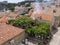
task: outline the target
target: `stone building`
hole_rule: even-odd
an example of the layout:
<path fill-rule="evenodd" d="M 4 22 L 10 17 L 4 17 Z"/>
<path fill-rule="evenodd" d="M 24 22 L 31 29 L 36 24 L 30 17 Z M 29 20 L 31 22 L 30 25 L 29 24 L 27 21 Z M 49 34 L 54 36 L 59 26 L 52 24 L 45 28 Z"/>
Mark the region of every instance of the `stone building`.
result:
<path fill-rule="evenodd" d="M 32 6 L 32 4 L 35 4 L 33 3 L 31 4 L 32 7 L 33 7 L 33 9 L 32 9 L 29 11 L 30 13 L 29 13 L 30 17 L 32 17 L 32 18 L 34 17 L 34 18 L 37 18 L 38 20 L 43 20 L 51 23 L 51 26 L 53 26 L 54 25 L 55 27 L 58 27 L 58 25 L 60 25 L 60 2 L 58 1 L 52 3 L 49 3 L 49 4 L 48 3 L 46 4 L 46 3 L 43 2 L 43 3 L 40 3 L 39 6 L 40 6 L 40 8 L 39 11 L 37 13 L 36 10 L 34 11 L 34 7 L 36 5 Z M 35 14 L 33 14 L 35 12 Z M 58 3 L 59 2 L 59 3 Z M 48 5 L 47 4 L 48 4 Z M 34 16 L 33 16 L 34 15 Z"/>
<path fill-rule="evenodd" d="M 0 23 L 0 45 L 18 45 L 23 39 L 24 41 L 25 36 L 25 32 L 24 29 L 19 28 L 9 25 L 2 23 Z"/>

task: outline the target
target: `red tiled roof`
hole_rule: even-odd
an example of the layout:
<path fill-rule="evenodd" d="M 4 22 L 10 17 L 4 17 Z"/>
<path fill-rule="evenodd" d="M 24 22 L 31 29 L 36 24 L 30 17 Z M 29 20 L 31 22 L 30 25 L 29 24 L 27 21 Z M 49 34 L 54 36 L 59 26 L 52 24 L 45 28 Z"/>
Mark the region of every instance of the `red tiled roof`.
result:
<path fill-rule="evenodd" d="M 12 17 L 16 18 L 17 16 L 18 18 L 18 14 L 13 14 Z"/>
<path fill-rule="evenodd" d="M 11 25 L 4 24 L 0 24 L 0 45 L 4 43 L 10 39 L 18 35 L 24 31 L 23 29 L 11 26 Z"/>
<path fill-rule="evenodd" d="M 42 15 L 42 20 L 51 21 L 52 21 L 53 17 L 54 16 L 49 14 L 46 14 Z"/>
<path fill-rule="evenodd" d="M 4 23 L 8 23 L 6 22 L 8 21 L 6 16 L 2 16 L 4 17 L 0 18 L 0 22 Z"/>
<path fill-rule="evenodd" d="M 36 13 L 31 15 L 30 18 L 33 18 L 33 15 L 34 15 L 35 19 L 38 19 L 40 16 L 42 20 L 48 21 L 52 21 L 53 17 L 53 15 L 49 14 L 43 14 L 39 12 L 34 12 Z"/>

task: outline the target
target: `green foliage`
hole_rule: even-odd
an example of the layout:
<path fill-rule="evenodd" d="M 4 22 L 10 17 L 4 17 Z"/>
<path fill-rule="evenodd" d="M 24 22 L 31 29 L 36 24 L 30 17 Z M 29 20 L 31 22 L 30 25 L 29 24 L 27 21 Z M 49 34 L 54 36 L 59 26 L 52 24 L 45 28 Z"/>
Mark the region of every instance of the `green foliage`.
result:
<path fill-rule="evenodd" d="M 7 6 L 8 11 L 9 10 L 12 10 L 13 12 L 14 8 L 13 6 Z"/>
<path fill-rule="evenodd" d="M 30 23 L 34 22 L 33 21 L 33 20 L 25 16 L 23 17 L 17 18 L 12 21 L 10 20 L 7 22 L 12 23 L 14 20 L 14 24 L 12 25 L 19 27 L 26 29 L 28 27 L 32 25 Z"/>
<path fill-rule="evenodd" d="M 8 24 L 13 24 L 15 20 L 13 19 L 9 20 L 8 19 Z"/>
<path fill-rule="evenodd" d="M 33 20 L 28 17 L 24 16 L 24 17 L 17 18 L 12 20 L 9 20 L 9 23 L 14 23 L 14 26 L 20 27 L 26 29 L 26 33 L 29 35 L 33 35 L 34 36 L 38 35 L 42 36 L 43 34 L 43 37 L 47 35 L 48 35 L 48 34 L 50 31 L 50 24 L 46 22 L 41 22 Z"/>
<path fill-rule="evenodd" d="M 49 23 L 43 22 L 39 22 L 38 25 L 32 26 L 31 28 L 25 29 L 28 31 L 26 32 L 30 34 L 32 32 L 36 35 L 41 35 L 42 33 L 43 36 L 47 35 L 50 31 L 50 27 Z"/>

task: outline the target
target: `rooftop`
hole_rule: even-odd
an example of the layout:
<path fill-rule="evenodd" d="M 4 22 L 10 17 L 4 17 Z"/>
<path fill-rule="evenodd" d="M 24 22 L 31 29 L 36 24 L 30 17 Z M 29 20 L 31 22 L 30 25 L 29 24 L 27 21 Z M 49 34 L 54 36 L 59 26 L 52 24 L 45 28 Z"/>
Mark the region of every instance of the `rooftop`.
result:
<path fill-rule="evenodd" d="M 35 17 L 35 19 L 40 19 L 41 17 L 42 20 L 51 22 L 53 18 L 53 15 L 51 14 L 44 14 L 43 12 L 43 14 L 39 12 L 37 12 L 33 13 L 30 17 L 31 18 Z"/>
<path fill-rule="evenodd" d="M 0 45 L 4 43 L 10 39 L 22 33 L 24 30 L 20 28 L 14 27 L 10 25 L 5 24 L 1 23 L 3 24 L 0 24 Z"/>
<path fill-rule="evenodd" d="M 6 16 L 4 16 L 0 18 L 0 22 L 3 23 L 7 23 L 8 20 Z"/>

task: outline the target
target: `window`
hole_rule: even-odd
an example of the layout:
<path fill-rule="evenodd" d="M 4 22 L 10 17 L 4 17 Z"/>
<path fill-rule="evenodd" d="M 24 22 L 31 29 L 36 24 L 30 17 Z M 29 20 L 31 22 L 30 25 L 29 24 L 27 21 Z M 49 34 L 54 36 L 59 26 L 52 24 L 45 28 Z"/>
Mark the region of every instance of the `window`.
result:
<path fill-rule="evenodd" d="M 56 8 L 60 7 L 60 4 L 59 4 L 55 6 L 58 7 Z"/>
<path fill-rule="evenodd" d="M 43 11 L 45 8 L 46 7 L 42 7 Z"/>
<path fill-rule="evenodd" d="M 53 10 L 53 13 L 56 13 L 56 10 Z"/>

